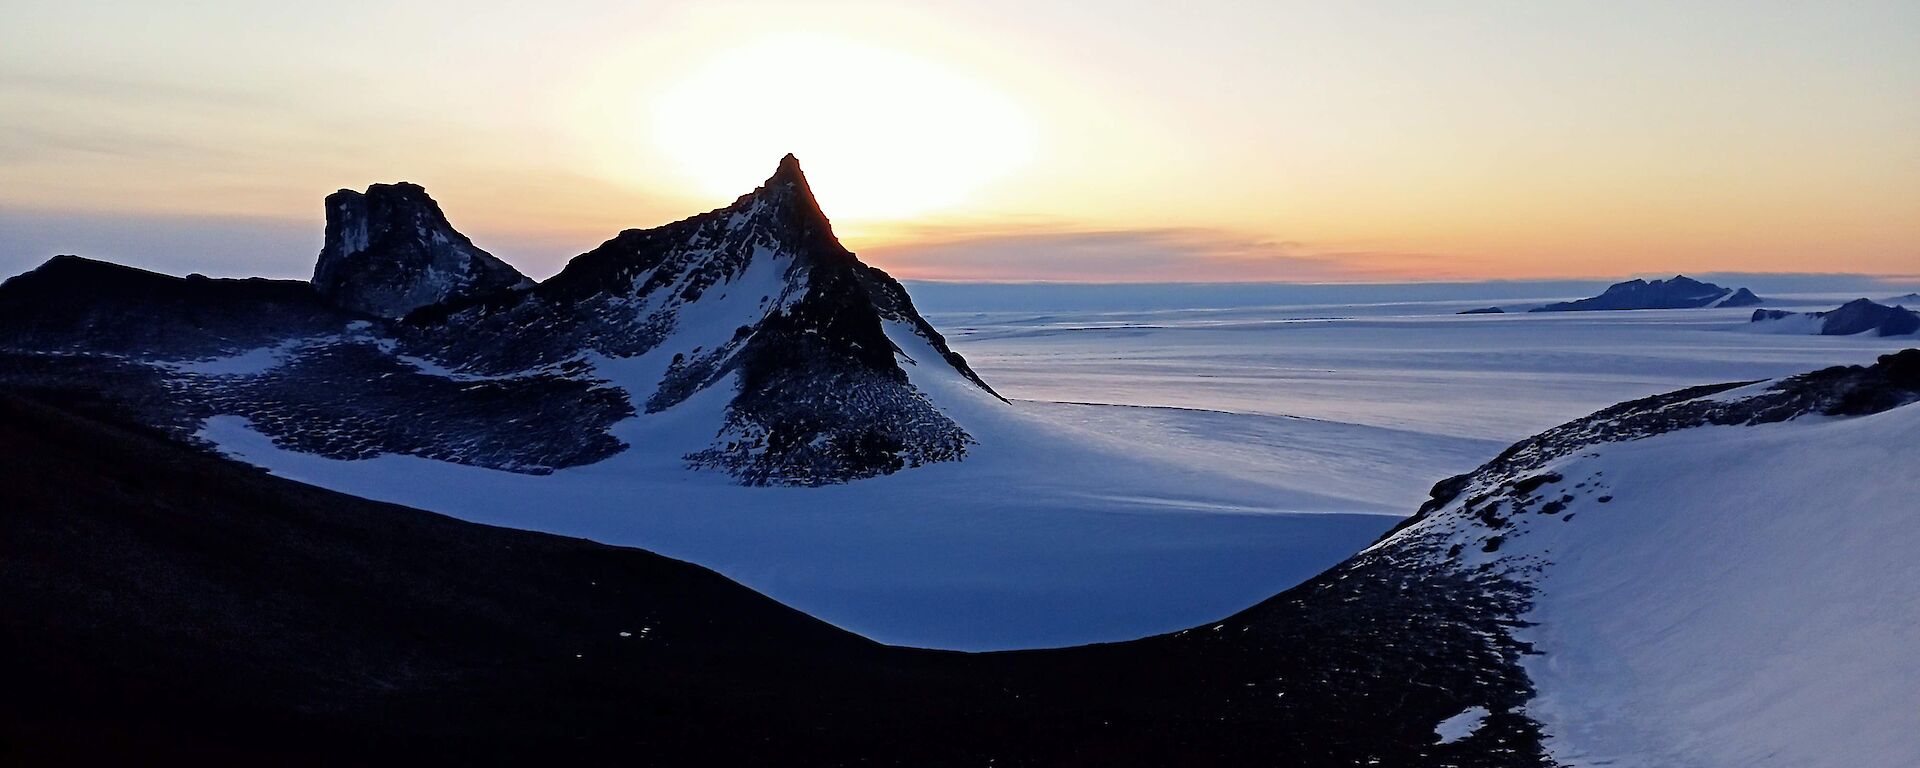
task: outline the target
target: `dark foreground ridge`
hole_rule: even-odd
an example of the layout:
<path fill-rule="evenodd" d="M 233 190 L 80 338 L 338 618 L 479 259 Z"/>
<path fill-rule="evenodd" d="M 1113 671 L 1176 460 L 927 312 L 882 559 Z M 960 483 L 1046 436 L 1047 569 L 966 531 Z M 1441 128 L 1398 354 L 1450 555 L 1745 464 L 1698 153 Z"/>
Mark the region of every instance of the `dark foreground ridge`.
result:
<path fill-rule="evenodd" d="M 1540 726 L 1524 714 L 1534 690 L 1519 662 L 1533 650 L 1514 636 L 1535 594 L 1524 569 L 1462 565 L 1458 533 L 1479 533 L 1477 551 L 1496 553 L 1513 509 L 1552 506 L 1541 490 L 1568 481 L 1541 469 L 1554 460 L 1595 446 L 1710 425 L 1732 426 L 1878 413 L 1920 401 L 1920 350 L 1906 350 L 1868 366 L 1834 367 L 1762 385 L 1716 384 L 1621 404 L 1522 441 L 1474 472 L 1440 483 L 1421 513 L 1376 545 L 1311 580 L 1220 622 L 1136 641 L 1043 651 L 968 654 L 883 647 L 802 615 L 698 567 L 636 550 L 479 525 L 312 488 L 197 451 L 120 417 L 112 404 L 77 399 L 60 406 L 0 392 L 0 669 L 10 696 L 0 697 L 0 763 L 239 761 L 312 764 L 491 763 L 598 760 L 663 765 L 1228 765 L 1545 766 Z M 1443 745 L 1433 727 L 1473 706 L 1490 713 L 1472 734 Z"/>
<path fill-rule="evenodd" d="M 1396 570 L 1389 559 L 1361 559 L 1218 624 L 1147 640 L 1066 650 L 975 655 L 884 647 L 815 621 L 698 567 L 632 549 L 472 524 L 308 487 L 184 447 L 148 432 L 7 394 L 0 408 L 0 673 L 9 683 L 0 704 L 0 764 L 209 761 L 290 764 L 515 763 L 594 759 L 653 765 L 1541 765 L 1533 724 L 1509 711 L 1529 693 L 1515 662 L 1522 648 L 1500 638 L 1521 596 L 1468 576 Z M 1502 712 L 1472 737 L 1440 746 L 1432 726 L 1474 704 Z"/>

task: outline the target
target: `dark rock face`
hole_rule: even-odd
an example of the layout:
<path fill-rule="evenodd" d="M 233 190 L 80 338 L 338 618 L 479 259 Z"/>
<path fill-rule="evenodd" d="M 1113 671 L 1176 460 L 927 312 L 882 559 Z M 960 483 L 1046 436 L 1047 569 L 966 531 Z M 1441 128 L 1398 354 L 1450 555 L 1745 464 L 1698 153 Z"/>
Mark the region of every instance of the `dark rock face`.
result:
<path fill-rule="evenodd" d="M 1505 310 L 1496 306 L 1464 310 L 1455 314 L 1463 315 L 1490 314 L 1504 314 Z"/>
<path fill-rule="evenodd" d="M 1756 310 L 1750 321 L 1754 323 L 1785 320 L 1798 317 L 1810 317 L 1818 320 L 1818 335 L 1853 335 L 1871 332 L 1878 336 L 1895 336 L 1910 335 L 1920 331 L 1920 313 L 1901 306 L 1887 306 L 1863 298 L 1849 302 L 1834 310 L 1825 312 L 1799 313 L 1781 310 Z"/>
<path fill-rule="evenodd" d="M 1740 307 L 1757 305 L 1763 301 L 1745 288 L 1731 289 L 1681 276 L 1665 280 L 1648 281 L 1637 279 L 1615 284 L 1598 296 L 1575 301 L 1552 304 L 1530 310 L 1534 312 L 1608 310 L 1667 309 L 1713 307 Z"/>
<path fill-rule="evenodd" d="M 321 295 L 345 309 L 388 318 L 399 318 L 420 307 L 531 286 L 531 281 L 454 230 L 434 200 L 418 184 L 374 184 L 363 193 L 342 189 L 326 198 L 326 239 L 311 281 Z"/>
<path fill-rule="evenodd" d="M 345 459 L 399 453 L 519 472 L 545 472 L 605 459 L 628 447 L 608 431 L 620 419 L 676 408 L 704 391 L 727 390 L 710 421 L 711 440 L 683 456 L 688 466 L 726 471 L 746 483 L 814 485 L 852 480 L 963 457 L 974 439 L 915 384 L 912 375 L 953 376 L 990 395 L 992 391 L 918 314 L 901 285 L 841 247 L 810 191 L 796 159 L 788 155 L 765 185 L 724 208 L 657 228 L 623 232 L 536 287 L 456 233 L 417 185 L 383 185 L 329 197 L 328 243 L 312 282 L 184 279 L 64 256 L 0 286 L 0 383 L 118 407 L 189 441 L 211 415 L 240 415 L 283 447 Z"/>

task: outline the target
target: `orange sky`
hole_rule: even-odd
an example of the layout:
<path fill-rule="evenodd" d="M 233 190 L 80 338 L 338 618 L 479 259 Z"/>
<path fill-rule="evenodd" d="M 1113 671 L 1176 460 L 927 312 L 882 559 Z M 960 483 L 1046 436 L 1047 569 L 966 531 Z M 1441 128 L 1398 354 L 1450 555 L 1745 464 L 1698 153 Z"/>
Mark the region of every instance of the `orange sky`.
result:
<path fill-rule="evenodd" d="M 335 188 L 404 179 L 425 184 L 463 232 L 538 276 L 623 228 L 650 226 L 727 203 L 796 152 L 848 245 L 903 277 L 962 279 L 1316 281 L 1519 278 L 1722 271 L 1836 272 L 1920 276 L 1920 4 L 1908 2 L 1790 3 L 1195 2 L 1086 4 L 981 0 L 921 11 L 880 4 L 594 3 L 335 3 L 303 9 L 221 1 L 185 6 L 85 1 L 0 7 L 0 268 L 12 274 L 58 251 L 88 252 L 173 271 L 303 274 L 318 246 L 321 197 Z"/>

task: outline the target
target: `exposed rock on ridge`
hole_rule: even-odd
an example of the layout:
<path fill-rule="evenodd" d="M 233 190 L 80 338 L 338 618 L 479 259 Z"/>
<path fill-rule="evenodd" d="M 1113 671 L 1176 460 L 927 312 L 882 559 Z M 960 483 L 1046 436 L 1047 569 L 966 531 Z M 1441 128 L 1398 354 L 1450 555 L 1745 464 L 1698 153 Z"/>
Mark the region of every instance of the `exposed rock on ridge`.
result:
<path fill-rule="evenodd" d="M 531 281 L 509 265 L 481 249 L 452 227 L 434 200 L 417 184 L 374 184 L 363 193 L 342 189 L 326 197 L 326 239 L 311 280 L 320 294 L 343 308 L 387 318 L 399 318 L 420 307 L 531 286 Z"/>

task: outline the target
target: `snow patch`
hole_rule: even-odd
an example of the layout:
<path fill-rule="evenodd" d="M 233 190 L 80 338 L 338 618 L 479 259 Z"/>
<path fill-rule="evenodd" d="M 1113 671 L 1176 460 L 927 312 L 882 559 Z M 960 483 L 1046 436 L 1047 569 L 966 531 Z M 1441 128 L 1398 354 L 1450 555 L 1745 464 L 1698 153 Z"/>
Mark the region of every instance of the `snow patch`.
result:
<path fill-rule="evenodd" d="M 1490 713 L 1485 707 L 1472 706 L 1453 716 L 1442 721 L 1435 726 L 1435 732 L 1439 737 L 1441 744 L 1449 744 L 1465 738 L 1478 731 Z"/>
<path fill-rule="evenodd" d="M 301 348 L 322 340 L 309 338 L 296 338 L 274 345 L 259 347 L 227 356 L 196 360 L 160 362 L 155 365 L 181 373 L 216 376 L 238 376 L 259 375 L 269 372 L 285 363 Z"/>

